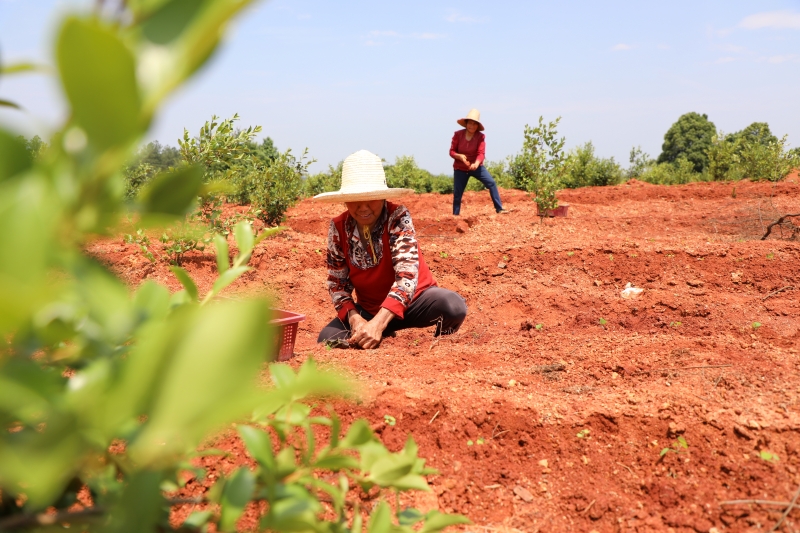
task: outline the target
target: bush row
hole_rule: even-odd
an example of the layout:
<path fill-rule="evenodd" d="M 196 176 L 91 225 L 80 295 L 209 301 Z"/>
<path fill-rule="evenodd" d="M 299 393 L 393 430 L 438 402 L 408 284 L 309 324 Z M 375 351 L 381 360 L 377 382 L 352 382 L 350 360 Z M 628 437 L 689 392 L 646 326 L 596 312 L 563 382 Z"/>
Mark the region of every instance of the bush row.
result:
<path fill-rule="evenodd" d="M 794 168 L 800 167 L 800 149 L 788 150 L 786 136 L 780 139 L 773 135 L 766 123 L 754 123 L 740 131 L 730 134 L 719 133 L 705 115 L 689 113 L 679 118 L 666 134 L 662 154 L 653 159 L 639 147 L 631 149 L 628 168 L 624 168 L 613 158 L 599 158 L 591 141 L 564 152 L 563 139 L 556 138 L 558 119 L 548 124 L 541 121 L 536 128 L 526 127 L 526 139 L 521 154 L 498 161 L 488 161 L 484 164 L 500 188 L 513 188 L 530 191 L 539 196 L 544 192 L 538 180 L 546 180 L 547 195 L 556 189 L 614 185 L 632 178 L 655 184 L 673 185 L 701 181 L 780 180 Z M 261 129 L 258 125 L 244 130 L 234 128 L 238 115 L 224 121 L 214 117 L 192 138 L 186 130 L 178 148 L 151 142 L 139 150 L 123 171 L 127 199 L 131 200 L 157 175 L 190 164 L 200 165 L 204 170 L 204 180 L 209 184 L 216 184 L 217 198 L 224 195 L 227 200 L 252 206 L 252 214 L 269 226 L 279 223 L 287 209 L 301 198 L 340 189 L 343 162 L 310 176 L 306 170 L 314 160 L 308 159 L 307 150 L 297 158 L 291 150 L 279 151 L 268 136 L 259 144 L 253 139 Z M 452 194 L 453 190 L 452 174 L 434 174 L 419 167 L 413 156 L 403 155 L 385 167 L 388 186 L 414 189 L 418 193 Z M 26 141 L 31 156 L 39 157 L 48 147 L 38 136 Z M 479 191 L 485 188 L 478 180 L 470 179 L 466 190 Z M 207 212 L 215 211 L 206 204 L 200 207 Z M 533 180 L 532 173 L 540 176 Z"/>

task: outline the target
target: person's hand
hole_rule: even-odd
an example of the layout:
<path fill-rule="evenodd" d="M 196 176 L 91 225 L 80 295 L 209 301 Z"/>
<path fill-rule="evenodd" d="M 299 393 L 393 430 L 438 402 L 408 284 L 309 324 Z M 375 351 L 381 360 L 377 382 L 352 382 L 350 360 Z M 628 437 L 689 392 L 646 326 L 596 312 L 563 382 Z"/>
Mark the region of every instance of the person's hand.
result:
<path fill-rule="evenodd" d="M 468 159 L 467 158 L 464 154 L 457 154 L 459 158 L 462 162 L 463 164 L 468 165 L 469 163 Z"/>
<path fill-rule="evenodd" d="M 372 320 L 368 321 L 354 311 L 350 313 L 349 318 L 351 329 L 351 334 L 349 340 L 350 344 L 355 344 L 364 349 L 373 349 L 379 346 L 383 336 L 383 332 L 395 315 L 384 308 L 382 308 Z"/>
<path fill-rule="evenodd" d="M 476 161 L 477 162 L 472 163 L 469 167 L 470 170 L 476 170 L 480 165 L 480 163 Z"/>
<path fill-rule="evenodd" d="M 363 349 L 371 349 L 376 348 L 381 344 L 383 329 L 375 320 L 369 321 L 359 317 L 360 320 L 356 321 L 355 325 L 351 325 L 351 335 L 349 341 L 352 345 L 354 343 Z"/>

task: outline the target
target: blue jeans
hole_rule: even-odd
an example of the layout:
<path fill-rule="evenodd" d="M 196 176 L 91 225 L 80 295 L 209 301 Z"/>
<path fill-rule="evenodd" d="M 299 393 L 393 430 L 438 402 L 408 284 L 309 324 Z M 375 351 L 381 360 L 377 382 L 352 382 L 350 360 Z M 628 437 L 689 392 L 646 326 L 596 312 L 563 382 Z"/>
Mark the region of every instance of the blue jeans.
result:
<path fill-rule="evenodd" d="M 503 208 L 498 189 L 496 184 L 491 175 L 485 167 L 481 164 L 477 169 L 469 171 L 465 171 L 454 169 L 453 215 L 460 215 L 460 210 L 462 197 L 470 177 L 474 177 L 479 181 L 488 189 L 496 211 L 500 212 Z"/>

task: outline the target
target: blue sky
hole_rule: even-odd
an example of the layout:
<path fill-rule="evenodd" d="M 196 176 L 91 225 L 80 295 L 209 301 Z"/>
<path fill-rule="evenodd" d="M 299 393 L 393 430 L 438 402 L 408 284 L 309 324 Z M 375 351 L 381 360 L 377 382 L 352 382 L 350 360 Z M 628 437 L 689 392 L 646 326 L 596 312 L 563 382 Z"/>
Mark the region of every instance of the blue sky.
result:
<path fill-rule="evenodd" d="M 436 172 L 450 172 L 449 143 L 458 119 L 473 107 L 480 109 L 486 130 L 488 159 L 497 160 L 520 151 L 524 124 L 562 116 L 560 131 L 570 148 L 591 140 L 599 156 L 613 157 L 627 167 L 629 149 L 637 145 L 657 157 L 667 128 L 684 112 L 706 113 L 720 131 L 733 132 L 755 121 L 768 122 L 775 135 L 788 134 L 792 147 L 800 143 L 800 1 L 683 1 L 663 2 L 619 1 L 524 2 L 370 1 L 276 0 L 257 4 L 238 19 L 222 49 L 196 78 L 169 101 L 148 136 L 174 146 L 186 126 L 193 135 L 212 114 L 227 117 L 238 111 L 242 126 L 259 124 L 280 148 L 305 149 L 318 160 L 310 169 L 317 172 L 360 149 L 369 149 L 392 163 L 398 155 L 414 155 L 421 167 Z M 0 0 L 0 61 L 30 60 L 51 61 L 49 35 L 60 14 L 89 1 Z M 28 134 L 46 135 L 64 113 L 56 82 L 40 74 L 0 80 L 0 97 L 20 102 L 29 112 L 0 111 L 0 124 Z"/>

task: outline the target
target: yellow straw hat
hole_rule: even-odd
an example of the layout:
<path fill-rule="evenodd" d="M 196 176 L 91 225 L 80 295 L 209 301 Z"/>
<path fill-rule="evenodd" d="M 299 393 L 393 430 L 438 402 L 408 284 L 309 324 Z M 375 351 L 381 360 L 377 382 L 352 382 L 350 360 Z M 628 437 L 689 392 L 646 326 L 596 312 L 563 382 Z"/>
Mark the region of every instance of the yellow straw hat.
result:
<path fill-rule="evenodd" d="M 457 123 L 463 127 L 466 127 L 466 121 L 471 120 L 475 121 L 478 125 L 478 130 L 483 132 L 484 127 L 480 121 L 480 113 L 477 109 L 473 108 L 469 112 L 466 117 L 457 120 Z"/>
<path fill-rule="evenodd" d="M 342 178 L 342 183 L 339 191 L 323 193 L 312 197 L 316 201 L 334 203 L 373 200 L 390 199 L 415 193 L 414 189 L 398 188 L 391 188 L 387 186 L 385 174 L 381 158 L 366 150 L 361 150 L 349 156 L 343 161 Z"/>

